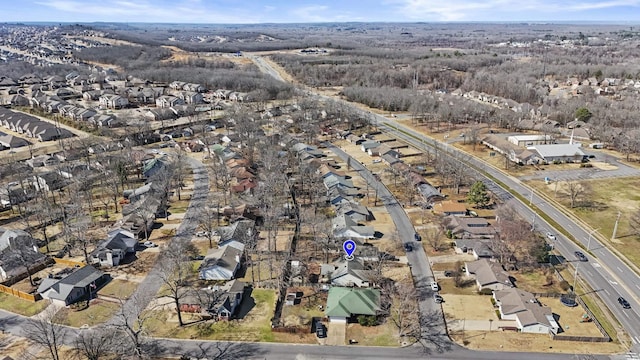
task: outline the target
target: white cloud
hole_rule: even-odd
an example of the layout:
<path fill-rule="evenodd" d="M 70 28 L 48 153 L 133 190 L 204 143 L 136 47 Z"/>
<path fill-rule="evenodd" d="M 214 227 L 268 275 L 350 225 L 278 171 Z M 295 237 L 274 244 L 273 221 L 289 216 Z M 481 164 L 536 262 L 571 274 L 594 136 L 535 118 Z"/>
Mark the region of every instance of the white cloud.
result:
<path fill-rule="evenodd" d="M 546 0 L 452 0 L 446 1 L 440 0 L 387 0 L 383 2 L 394 7 L 396 12 L 405 18 L 410 20 L 441 21 L 477 20 L 480 13 L 484 18 L 479 20 L 507 21 L 511 19 L 500 19 L 505 14 L 518 14 L 527 17 L 534 17 L 538 14 L 565 12 L 576 12 L 600 9 L 605 9 L 626 6 L 636 7 L 640 5 L 640 0 L 611 0 L 607 1 L 595 0 L 591 1 L 587 0 L 578 1 L 564 0 L 566 1 Z"/>
<path fill-rule="evenodd" d="M 35 3 L 44 6 L 78 17 L 78 15 L 85 15 L 75 21 L 115 21 L 138 22 L 178 22 L 209 23 L 252 23 L 259 20 L 245 11 L 234 9 L 208 8 L 199 0 L 177 0 L 166 3 L 154 2 L 142 0 L 135 1 L 119 0 L 103 0 L 99 2 L 72 0 L 40 0 Z"/>

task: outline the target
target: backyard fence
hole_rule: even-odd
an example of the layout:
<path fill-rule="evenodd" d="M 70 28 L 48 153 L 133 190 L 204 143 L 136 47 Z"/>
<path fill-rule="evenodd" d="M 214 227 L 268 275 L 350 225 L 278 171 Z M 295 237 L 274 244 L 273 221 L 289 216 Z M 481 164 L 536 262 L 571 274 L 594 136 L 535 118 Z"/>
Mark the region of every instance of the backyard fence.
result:
<path fill-rule="evenodd" d="M 86 264 L 84 262 L 80 261 L 70 260 L 66 259 L 62 259 L 54 257 L 54 260 L 56 264 L 64 265 L 65 266 L 78 267 L 82 267 Z"/>
<path fill-rule="evenodd" d="M 11 295 L 28 301 L 35 302 L 41 299 L 41 296 L 38 294 L 34 295 L 30 294 L 2 285 L 0 285 L 0 292 L 6 293 Z"/>

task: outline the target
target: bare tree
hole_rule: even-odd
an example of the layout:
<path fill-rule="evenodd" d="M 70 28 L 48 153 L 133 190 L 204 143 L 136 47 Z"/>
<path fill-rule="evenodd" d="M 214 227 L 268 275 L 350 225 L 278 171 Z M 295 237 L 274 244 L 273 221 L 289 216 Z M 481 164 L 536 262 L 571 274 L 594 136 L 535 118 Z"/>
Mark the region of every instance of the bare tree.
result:
<path fill-rule="evenodd" d="M 219 203 L 215 203 L 215 206 L 205 205 L 201 210 L 198 216 L 199 220 L 198 229 L 206 234 L 205 235 L 209 242 L 209 248 L 213 248 L 213 238 L 216 230 L 220 225 Z"/>
<path fill-rule="evenodd" d="M 196 251 L 190 246 L 176 242 L 172 242 L 169 247 L 165 252 L 162 261 L 159 262 L 160 266 L 159 276 L 162 281 L 168 297 L 172 299 L 176 308 L 178 318 L 179 326 L 183 326 L 184 324 L 180 307 L 180 302 L 189 292 L 187 287 L 189 284 L 188 279 L 192 269 L 191 263 L 188 256 Z"/>
<path fill-rule="evenodd" d="M 36 317 L 29 319 L 24 328 L 26 337 L 39 345 L 46 347 L 48 350 L 52 360 L 61 360 L 59 352 L 60 348 L 62 347 L 64 338 L 67 332 L 67 328 L 56 323 L 56 316 L 58 309 L 55 307 L 48 307 Z"/>
<path fill-rule="evenodd" d="M 397 329 L 399 338 L 411 334 L 415 334 L 419 328 L 418 316 L 419 312 L 418 306 L 416 301 L 417 295 L 412 283 L 402 282 L 391 286 L 383 291 L 390 292 L 388 301 L 392 302 L 390 309 L 389 317 Z"/>
<path fill-rule="evenodd" d="M 431 226 L 426 229 L 422 231 L 422 235 L 425 240 L 425 242 L 429 244 L 433 249 L 433 250 L 438 251 L 442 250 L 443 242 L 444 244 L 443 238 L 444 230 L 443 226 L 437 225 L 439 226 Z"/>
<path fill-rule="evenodd" d="M 121 302 L 121 308 L 116 314 L 113 321 L 112 327 L 124 334 L 127 340 L 125 344 L 125 348 L 128 353 L 138 358 L 143 358 L 147 352 L 145 347 L 146 341 L 145 336 L 148 330 L 148 321 L 153 315 L 145 309 L 150 300 L 153 295 L 139 292 L 135 292 L 126 302 Z"/>
<path fill-rule="evenodd" d="M 570 207 L 572 208 L 576 207 L 579 201 L 589 196 L 591 190 L 589 186 L 586 182 L 583 182 L 575 180 L 565 181 L 565 186 L 563 192 L 569 197 L 570 203 Z"/>
<path fill-rule="evenodd" d="M 99 360 L 120 353 L 123 346 L 121 335 L 124 335 L 120 332 L 101 326 L 98 327 L 93 329 L 89 329 L 82 332 L 74 339 L 73 344 L 74 347 L 73 352 L 79 360 Z"/>

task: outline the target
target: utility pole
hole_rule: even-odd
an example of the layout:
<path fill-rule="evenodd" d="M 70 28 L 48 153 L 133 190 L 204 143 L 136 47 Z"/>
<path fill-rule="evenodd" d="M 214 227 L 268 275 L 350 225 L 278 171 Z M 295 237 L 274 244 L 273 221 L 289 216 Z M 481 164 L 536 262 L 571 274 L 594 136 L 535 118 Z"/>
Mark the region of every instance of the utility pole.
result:
<path fill-rule="evenodd" d="M 615 240 L 618 227 L 619 221 L 621 216 L 621 212 L 619 211 L 617 216 L 613 231 L 611 240 Z"/>
<path fill-rule="evenodd" d="M 533 202 L 533 191 L 531 191 L 529 201 L 529 205 L 531 206 Z"/>

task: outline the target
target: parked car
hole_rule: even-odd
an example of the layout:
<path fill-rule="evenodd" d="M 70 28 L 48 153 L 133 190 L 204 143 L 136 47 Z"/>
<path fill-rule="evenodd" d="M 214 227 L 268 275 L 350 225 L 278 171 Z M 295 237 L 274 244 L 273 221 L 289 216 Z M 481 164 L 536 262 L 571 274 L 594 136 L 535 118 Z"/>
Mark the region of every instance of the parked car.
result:
<path fill-rule="evenodd" d="M 434 291 L 438 291 L 439 289 L 438 283 L 434 281 L 433 280 L 430 284 L 431 289 Z"/>
<path fill-rule="evenodd" d="M 413 249 L 413 245 L 410 243 L 405 243 L 404 246 L 405 251 L 407 252 L 411 252 Z"/>
<path fill-rule="evenodd" d="M 444 302 L 444 300 L 442 296 L 437 293 L 435 293 L 434 295 L 433 293 L 433 298 L 436 303 L 439 304 L 443 302 Z"/>
<path fill-rule="evenodd" d="M 421 241 L 422 239 L 420 234 L 416 233 L 414 233 L 414 237 L 415 241 Z"/>
<path fill-rule="evenodd" d="M 207 231 L 199 231 L 194 234 L 198 237 L 207 237 L 209 234 L 209 232 Z"/>
<path fill-rule="evenodd" d="M 317 321 L 315 326 L 316 330 L 316 334 L 318 338 L 324 338 L 327 336 L 325 327 L 324 326 L 320 321 Z"/>
<path fill-rule="evenodd" d="M 204 260 L 205 256 L 199 255 L 197 256 L 192 256 L 191 255 L 190 260 L 196 261 L 197 260 Z"/>
<path fill-rule="evenodd" d="M 547 238 L 551 240 L 555 240 L 554 241 L 556 240 L 556 236 L 553 234 L 549 232 L 547 232 L 546 235 Z"/>
<path fill-rule="evenodd" d="M 630 309 L 631 307 L 628 301 L 622 297 L 619 297 L 618 300 L 619 304 L 625 309 Z"/>
<path fill-rule="evenodd" d="M 149 248 L 153 248 L 158 246 L 158 245 L 150 241 L 145 241 L 142 245 L 145 247 Z"/>
<path fill-rule="evenodd" d="M 576 257 L 577 257 L 579 261 L 585 262 L 589 260 L 588 259 L 581 251 L 577 251 L 575 252 L 574 253 Z"/>
<path fill-rule="evenodd" d="M 445 271 L 444 272 L 444 276 L 447 277 L 451 277 L 455 275 L 454 272 L 455 271 L 447 270 Z"/>

